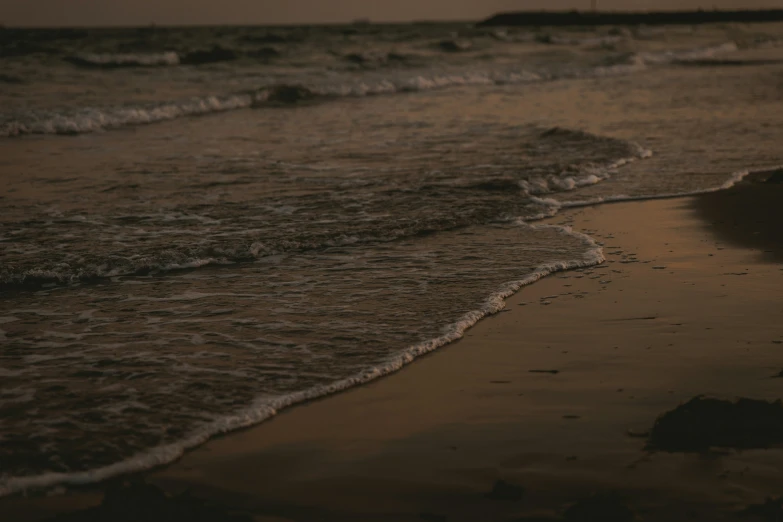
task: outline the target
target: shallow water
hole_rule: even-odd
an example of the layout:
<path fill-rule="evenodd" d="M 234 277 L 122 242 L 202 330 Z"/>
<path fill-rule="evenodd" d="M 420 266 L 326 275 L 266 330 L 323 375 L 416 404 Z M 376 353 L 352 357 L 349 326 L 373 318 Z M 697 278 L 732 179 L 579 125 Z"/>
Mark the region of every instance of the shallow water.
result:
<path fill-rule="evenodd" d="M 783 73 L 780 25 L 538 32 L 480 30 L 461 25 L 268 29 L 230 28 L 15 34 L 5 33 L 0 100 L 0 218 L 0 495 L 36 486 L 86 482 L 167 462 L 214 434 L 259 422 L 281 407 L 370 380 L 454 339 L 480 318 L 503 307 L 503 297 L 551 272 L 601 262 L 601 248 L 588 237 L 565 229 L 530 225 L 567 207 L 591 202 L 710 191 L 735 182 L 748 170 L 782 164 Z"/>

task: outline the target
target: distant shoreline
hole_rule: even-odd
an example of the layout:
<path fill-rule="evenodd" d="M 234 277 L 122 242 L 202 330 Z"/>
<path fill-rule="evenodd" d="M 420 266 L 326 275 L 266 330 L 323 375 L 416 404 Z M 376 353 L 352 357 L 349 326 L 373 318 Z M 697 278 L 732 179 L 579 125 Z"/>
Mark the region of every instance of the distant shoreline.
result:
<path fill-rule="evenodd" d="M 771 9 L 767 10 L 737 10 L 636 12 L 594 12 L 572 11 L 527 11 L 500 13 L 478 23 L 477 26 L 581 26 L 618 25 L 689 25 L 713 23 L 751 23 L 783 21 L 783 9 Z"/>

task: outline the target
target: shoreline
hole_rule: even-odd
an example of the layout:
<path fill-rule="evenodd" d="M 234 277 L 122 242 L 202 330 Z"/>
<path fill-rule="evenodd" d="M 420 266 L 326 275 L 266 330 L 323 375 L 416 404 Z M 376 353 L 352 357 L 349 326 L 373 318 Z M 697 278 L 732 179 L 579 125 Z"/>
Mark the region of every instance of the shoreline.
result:
<path fill-rule="evenodd" d="M 477 477 L 467 470 L 493 456 L 500 460 L 516 462 L 511 468 L 519 472 L 503 478 L 495 477 L 495 483 L 522 484 L 517 486 L 526 490 L 531 487 L 524 479 L 525 473 L 519 471 L 519 462 L 538 462 L 548 470 L 545 474 L 550 484 L 543 495 L 547 502 L 539 498 L 537 506 L 529 506 L 532 512 L 547 512 L 547 516 L 556 517 L 559 511 L 551 505 L 563 506 L 585 492 L 585 484 L 574 478 L 572 467 L 580 468 L 585 460 L 577 455 L 560 455 L 557 462 L 551 462 L 551 455 L 561 451 L 570 427 L 564 433 L 562 424 L 576 426 L 583 417 L 579 412 L 590 410 L 586 395 L 607 400 L 606 392 L 612 398 L 605 406 L 607 410 L 617 409 L 616 399 L 628 388 L 607 390 L 577 376 L 574 381 L 566 377 L 575 369 L 589 367 L 605 380 L 618 379 L 623 372 L 607 375 L 605 369 L 595 368 L 596 363 L 612 361 L 618 348 L 602 348 L 595 352 L 579 354 L 577 365 L 569 369 L 569 353 L 581 344 L 575 326 L 566 329 L 556 323 L 562 314 L 551 312 L 568 303 L 566 316 L 592 324 L 584 316 L 597 315 L 599 321 L 602 313 L 613 309 L 611 302 L 606 301 L 606 294 L 620 298 L 617 287 L 637 297 L 625 305 L 630 309 L 644 307 L 643 293 L 630 283 L 648 285 L 643 292 L 657 291 L 660 284 L 681 290 L 681 285 L 713 288 L 723 293 L 720 287 L 738 282 L 756 281 L 757 271 L 779 276 L 779 268 L 770 262 L 769 252 L 776 260 L 781 250 L 775 234 L 777 218 L 770 213 L 745 224 L 758 227 L 759 219 L 767 219 L 767 229 L 773 232 L 757 234 L 766 243 L 749 245 L 722 235 L 721 246 L 706 247 L 704 243 L 715 242 L 701 237 L 695 242 L 696 237 L 707 232 L 715 237 L 719 236 L 704 218 L 711 219 L 709 209 L 720 203 L 699 207 L 700 201 L 721 194 L 745 192 L 743 205 L 751 210 L 761 197 L 769 204 L 776 196 L 762 196 L 774 192 L 770 187 L 759 187 L 757 181 L 751 180 L 737 188 L 710 195 L 670 200 L 641 201 L 572 209 L 546 221 L 560 225 L 570 225 L 604 242 L 608 261 L 600 266 L 557 274 L 524 289 L 509 299 L 505 310 L 482 321 L 468 331 L 464 338 L 439 351 L 442 355 L 421 358 L 416 364 L 408 366 L 392 377 L 375 381 L 320 400 L 310 401 L 285 411 L 258 426 L 217 438 L 190 452 L 174 464 L 140 474 L 146 481 L 174 495 L 186 488 L 205 498 L 255 513 L 260 509 L 283 520 L 298 520 L 307 515 L 291 499 L 292 490 L 301 491 L 303 476 L 312 475 L 297 467 L 313 459 L 317 472 L 306 483 L 320 486 L 309 491 L 303 504 L 314 506 L 311 513 L 324 520 L 341 519 L 352 504 L 343 505 L 336 511 L 335 503 L 340 504 L 340 494 L 344 504 L 368 487 L 368 495 L 378 497 L 380 492 L 361 481 L 348 479 L 340 472 L 368 459 L 386 466 L 385 472 L 389 473 L 397 462 L 389 456 L 394 455 L 408 465 L 400 468 L 427 468 L 411 474 L 434 474 L 431 479 L 416 484 L 407 477 L 394 477 L 392 490 L 398 504 L 402 489 L 409 495 L 440 498 L 447 493 L 441 490 L 448 482 L 432 468 L 433 463 L 450 466 L 449 460 L 457 460 L 464 480 L 445 489 L 460 499 L 456 504 L 464 503 L 468 497 L 472 506 L 477 497 L 484 499 L 493 492 L 492 481 L 486 476 Z M 43 517 L 98 503 L 102 492 L 113 486 L 107 482 L 63 496 L 28 500 L 18 497 L 0 498 L 0 508 L 7 507 L 22 520 L 40 520 L 33 513 L 48 513 Z M 638 448 L 643 442 L 624 433 L 630 429 L 641 433 L 651 425 L 650 412 L 654 410 L 659 414 L 690 398 L 689 394 L 655 389 L 660 385 L 647 382 L 648 403 L 643 408 L 645 416 L 627 405 L 619 409 L 629 417 L 625 430 L 611 435 L 614 444 L 627 445 L 632 442 L 633 449 L 620 452 L 626 460 L 632 454 L 643 457 Z M 616 463 L 617 456 L 595 437 L 597 432 L 607 436 L 606 423 L 616 427 L 621 419 L 610 416 L 586 431 L 587 439 L 566 445 L 593 455 L 597 462 L 587 462 L 581 472 L 592 477 L 588 482 L 593 485 L 616 481 L 616 477 L 600 477 L 599 463 Z M 687 324 L 685 320 L 677 324 L 659 325 L 659 317 L 640 312 L 639 317 L 646 320 L 622 319 L 609 323 L 618 329 L 614 334 L 631 342 L 638 326 L 655 326 L 650 333 L 675 339 L 680 326 Z M 659 240 L 668 233 L 677 237 L 683 227 L 691 232 L 680 238 L 676 246 L 682 251 L 670 261 L 666 253 L 655 254 L 648 244 L 639 244 L 638 233 L 651 216 L 659 217 L 662 223 L 655 222 L 653 238 L 645 238 L 648 243 Z M 747 387 L 749 391 L 771 393 L 770 398 L 779 397 L 779 387 L 775 388 L 776 382 L 769 380 L 755 387 L 745 382 L 722 386 L 711 376 L 702 375 L 700 379 L 710 383 L 714 393 Z M 713 256 L 730 265 L 754 265 L 754 271 L 743 267 L 745 277 L 740 278 L 728 268 L 722 273 L 700 276 L 699 264 L 714 263 Z M 524 436 L 532 450 L 521 456 L 509 448 L 509 439 L 519 436 L 520 425 L 533 422 L 533 433 Z M 521 336 L 532 339 L 531 344 L 553 343 L 541 352 L 541 346 L 521 358 L 512 348 Z M 270 477 L 261 472 L 261 482 L 258 471 L 249 461 L 265 462 L 269 459 L 279 463 L 283 477 Z M 434 446 L 451 437 L 450 429 L 460 436 L 461 442 L 448 447 L 447 459 L 440 451 L 417 453 L 417 448 L 422 444 L 434 451 Z M 572 413 L 561 413 L 554 422 L 545 413 L 553 408 L 563 408 L 564 404 L 572 404 Z M 616 222 L 624 229 L 623 240 L 632 244 L 624 245 L 605 225 Z M 743 367 L 747 361 L 737 361 L 729 345 L 720 349 L 723 357 Z M 693 342 L 704 343 L 703 336 L 708 334 L 685 327 L 687 335 Z M 324 495 L 319 490 L 336 480 L 343 488 L 331 491 L 332 495 Z M 566 338 L 557 342 L 565 349 L 558 355 L 551 348 L 556 342 L 548 338 L 549 334 Z M 722 364 L 711 363 L 711 370 L 722 375 L 728 370 L 725 359 Z M 365 511 L 351 515 L 374 517 L 382 513 L 372 512 L 373 505 L 362 506 Z M 698 280 L 672 284 L 671 275 L 681 278 L 683 270 L 689 273 L 688 279 Z M 676 308 L 676 313 L 666 315 L 688 314 L 687 310 L 680 310 L 680 303 L 670 303 L 661 309 Z M 475 447 L 468 457 L 458 455 L 461 446 Z M 584 309 L 591 299 L 598 299 L 598 309 Z M 271 509 L 258 499 L 259 494 L 272 504 L 283 504 Z M 773 301 L 766 308 L 773 317 L 777 317 Z M 667 363 L 658 357 L 652 359 L 657 366 L 665 367 Z M 369 478 L 389 480 L 383 473 L 376 473 Z M 541 328 L 530 329 L 525 326 L 531 319 Z M 638 363 L 643 359 L 641 351 L 630 357 Z M 625 367 L 625 373 L 639 372 L 639 367 Z M 692 296 L 691 301 L 703 302 L 704 295 Z M 457 375 L 448 374 L 456 366 L 463 372 Z M 771 326 L 749 321 L 762 330 Z M 613 279 L 620 279 L 626 286 L 611 284 Z M 709 391 L 692 388 L 691 395 Z M 757 311 L 756 320 L 764 318 L 764 311 Z M 335 417 L 342 420 L 339 428 L 334 427 Z M 651 377 L 643 374 L 637 376 L 641 382 Z M 664 468 L 673 466 L 672 462 L 664 459 Z M 463 376 L 469 377 L 465 383 L 454 379 Z M 667 356 L 676 359 L 677 354 L 670 350 Z M 237 476 L 254 477 L 238 482 Z M 669 265 L 681 265 L 669 273 Z M 662 279 L 650 287 L 650 279 Z M 528 398 L 540 394 L 543 401 Z M 436 503 L 435 507 L 444 508 L 449 504 Z M 734 289 L 740 295 L 743 291 L 741 286 Z M 594 328 L 607 330 L 606 324 Z M 733 197 L 729 204 L 736 204 L 738 200 Z M 617 215 L 624 216 L 622 221 L 616 221 Z M 741 236 L 754 235 L 746 230 Z M 662 268 L 654 263 L 665 263 L 666 267 Z M 531 299 L 539 302 L 531 308 Z M 388 410 L 385 414 L 378 412 L 379 408 Z M 283 492 L 286 484 L 293 489 Z M 742 297 L 752 303 L 752 296 Z M 593 414 L 606 416 L 600 410 Z M 120 483 L 130 477 L 119 477 Z M 696 503 L 705 507 L 703 499 Z M 499 467 L 494 469 L 508 469 L 507 465 Z M 658 241 L 665 246 L 670 244 L 665 241 Z M 507 388 L 517 388 L 512 394 Z M 598 231 L 593 231 L 590 226 L 596 226 Z M 677 254 L 677 248 L 668 252 Z M 308 460 L 308 454 L 317 456 Z M 719 337 L 714 342 L 724 342 Z M 493 427 L 482 430 L 488 424 Z M 291 463 L 302 461 L 298 466 Z M 489 448 L 479 449 L 486 444 Z M 534 363 L 536 367 L 526 368 Z M 665 298 L 665 293 L 657 296 Z"/>
<path fill-rule="evenodd" d="M 575 230 L 569 225 L 553 224 L 563 211 L 596 206 L 637 201 L 667 200 L 711 194 L 728 190 L 747 179 L 762 179 L 783 169 L 775 167 L 766 169 L 739 171 L 731 175 L 722 185 L 691 193 L 631 197 L 619 196 L 615 199 L 578 202 L 564 202 L 558 205 L 554 215 L 524 224 L 531 227 L 555 227 L 563 233 L 581 240 L 588 248 L 581 259 L 562 260 L 539 266 L 532 272 L 521 279 L 507 283 L 484 300 L 479 309 L 471 311 L 446 327 L 444 335 L 421 342 L 406 349 L 382 367 L 376 367 L 333 383 L 324 388 L 308 389 L 261 404 L 255 404 L 222 419 L 219 423 L 192 434 L 182 441 L 154 448 L 150 451 L 101 468 L 67 474 L 53 473 L 15 480 L 0 490 L 0 498 L 32 490 L 100 484 L 130 475 L 142 474 L 171 465 L 215 438 L 229 436 L 235 432 L 253 428 L 268 421 L 289 408 L 329 397 L 395 374 L 419 358 L 433 353 L 462 339 L 466 333 L 481 321 L 505 310 L 508 299 L 526 287 L 554 274 L 598 266 L 606 261 L 601 246 L 588 234 Z M 653 155 L 648 150 L 641 158 Z M 623 160 L 624 165 L 638 160 Z"/>

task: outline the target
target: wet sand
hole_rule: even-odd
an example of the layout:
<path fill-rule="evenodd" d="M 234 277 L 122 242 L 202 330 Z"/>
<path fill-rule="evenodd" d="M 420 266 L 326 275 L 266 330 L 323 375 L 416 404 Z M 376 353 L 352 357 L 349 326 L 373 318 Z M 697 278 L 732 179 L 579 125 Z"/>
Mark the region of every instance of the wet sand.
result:
<path fill-rule="evenodd" d="M 621 520 L 669 521 L 686 520 L 766 520 L 761 516 L 737 518 L 737 512 L 783 494 L 783 449 L 725 450 L 697 453 L 646 452 L 647 434 L 659 415 L 698 395 L 776 400 L 783 394 L 783 379 L 773 377 L 782 371 L 783 270 L 780 228 L 782 184 L 765 183 L 763 176 L 722 193 L 693 198 L 611 204 L 563 212 L 551 222 L 570 225 L 603 243 L 607 262 L 597 267 L 558 274 L 525 288 L 509 300 L 505 310 L 473 327 L 464 338 L 390 376 L 359 388 L 284 411 L 266 424 L 212 441 L 167 468 L 132 479 L 162 488 L 182 504 L 229 506 L 223 515 L 197 520 L 225 520 L 229 511 L 246 520 L 283 521 L 380 520 L 398 521 Z M 11 498 L 0 501 L 3 520 L 36 520 L 101 502 L 100 487 L 78 493 L 38 499 Z M 178 514 L 163 515 L 154 502 L 144 515 L 145 495 L 127 501 L 147 520 L 175 520 Z M 58 520 L 108 520 L 105 509 Z"/>

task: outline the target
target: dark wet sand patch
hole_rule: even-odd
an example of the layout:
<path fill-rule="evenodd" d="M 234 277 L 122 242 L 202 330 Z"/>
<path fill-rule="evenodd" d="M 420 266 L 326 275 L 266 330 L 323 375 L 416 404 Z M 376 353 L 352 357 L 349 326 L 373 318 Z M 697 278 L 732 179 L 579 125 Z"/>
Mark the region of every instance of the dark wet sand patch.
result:
<path fill-rule="evenodd" d="M 769 448 L 783 443 L 783 402 L 741 398 L 734 402 L 712 398 L 697 397 L 662 415 L 657 419 L 650 433 L 648 449 L 672 452 L 704 452 L 714 448 L 748 449 Z"/>
<path fill-rule="evenodd" d="M 741 247 L 757 249 L 761 251 L 763 258 L 783 263 L 783 168 L 754 174 L 731 189 L 708 194 L 691 200 L 693 207 L 710 226 L 713 232 L 721 239 Z"/>

